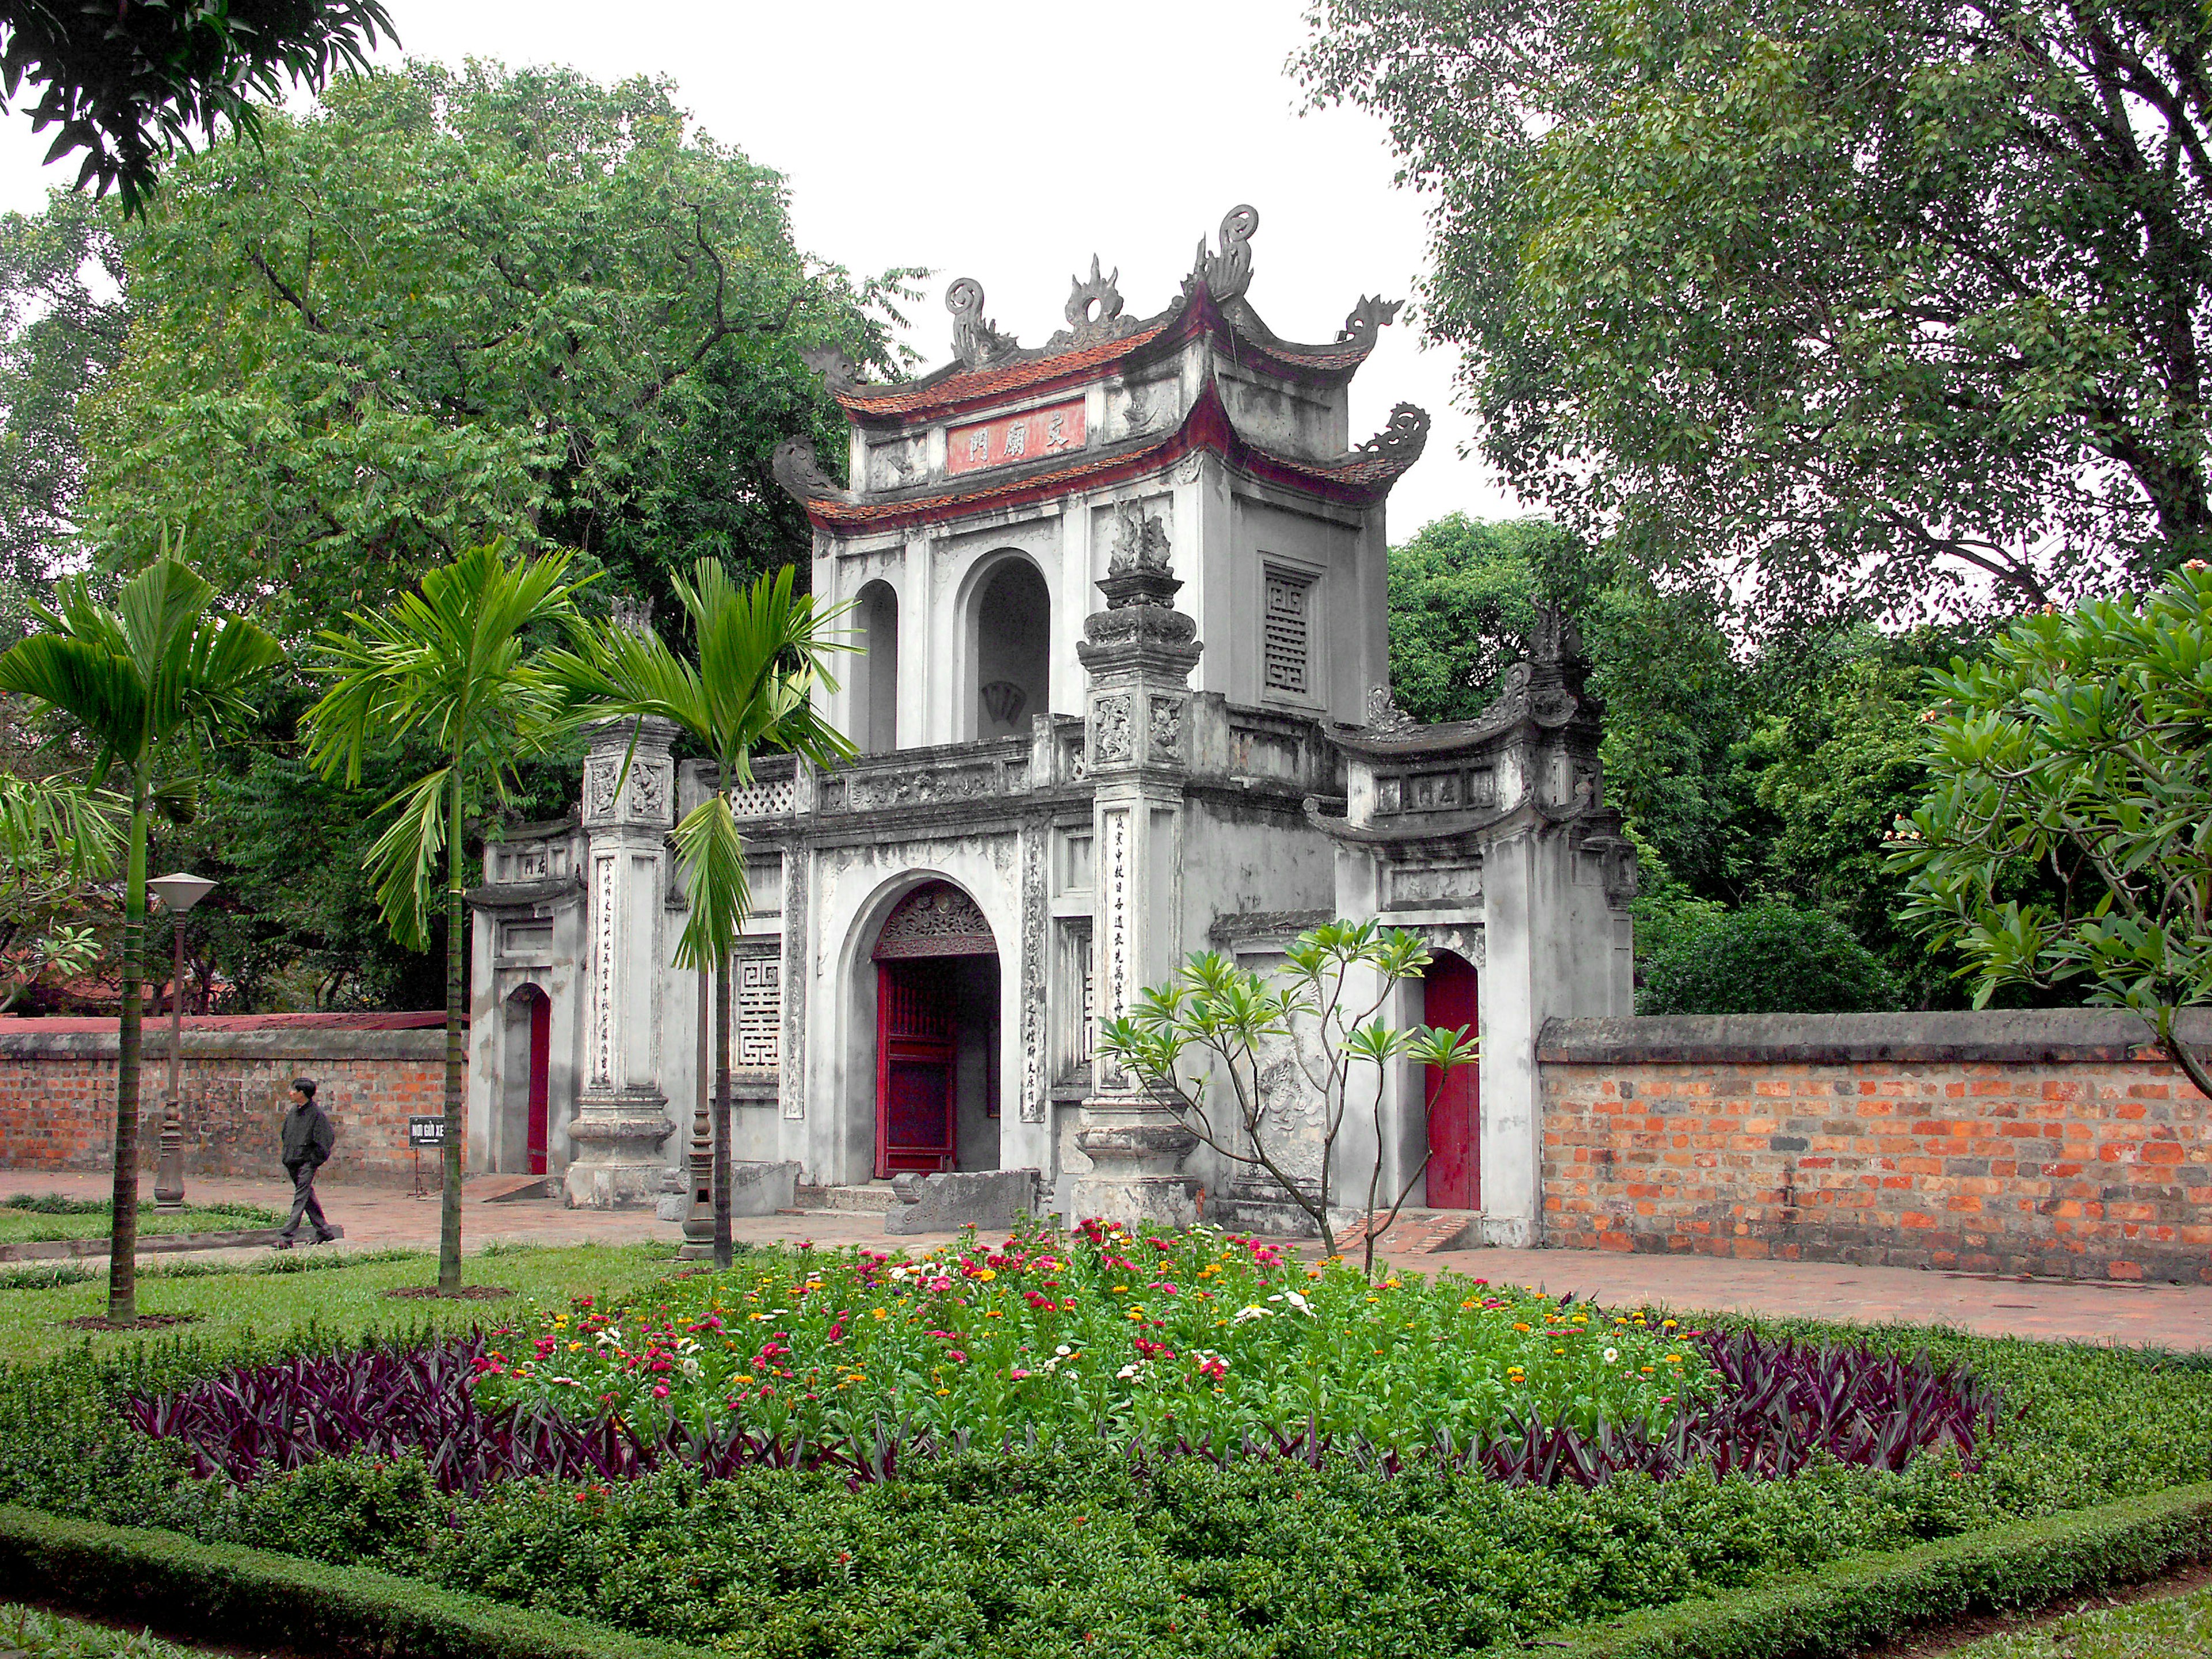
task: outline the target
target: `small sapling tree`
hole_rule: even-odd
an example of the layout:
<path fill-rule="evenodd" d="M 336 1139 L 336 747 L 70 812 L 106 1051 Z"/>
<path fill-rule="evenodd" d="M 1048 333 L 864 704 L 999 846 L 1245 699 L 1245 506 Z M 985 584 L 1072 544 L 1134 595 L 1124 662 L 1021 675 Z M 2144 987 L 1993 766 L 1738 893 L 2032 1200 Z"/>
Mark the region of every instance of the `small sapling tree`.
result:
<path fill-rule="evenodd" d="M 1216 951 L 1194 954 L 1165 984 L 1142 990 L 1132 1012 L 1102 1024 L 1099 1049 L 1122 1065 L 1205 1146 L 1234 1165 L 1262 1170 L 1316 1226 L 1327 1255 L 1339 1254 L 1329 1202 L 1337 1175 L 1340 1133 L 1355 1109 L 1370 1119 L 1374 1132 L 1372 1162 L 1365 1173 L 1364 1268 L 1372 1273 L 1376 1238 L 1396 1217 L 1429 1164 L 1427 1154 L 1399 1186 L 1382 1218 L 1385 1087 L 1393 1066 L 1418 1063 L 1428 1068 L 1425 1114 L 1432 1111 L 1446 1076 L 1476 1058 L 1479 1045 L 1467 1028 L 1393 1027 L 1380 1014 L 1399 984 L 1423 975 L 1433 958 L 1418 936 L 1366 921 L 1336 921 L 1304 933 L 1285 952 L 1282 967 L 1264 976 Z M 1316 1134 L 1291 1124 L 1292 1094 L 1313 1103 L 1320 1115 Z M 1318 1140 L 1318 1177 L 1301 1182 L 1291 1164 Z"/>

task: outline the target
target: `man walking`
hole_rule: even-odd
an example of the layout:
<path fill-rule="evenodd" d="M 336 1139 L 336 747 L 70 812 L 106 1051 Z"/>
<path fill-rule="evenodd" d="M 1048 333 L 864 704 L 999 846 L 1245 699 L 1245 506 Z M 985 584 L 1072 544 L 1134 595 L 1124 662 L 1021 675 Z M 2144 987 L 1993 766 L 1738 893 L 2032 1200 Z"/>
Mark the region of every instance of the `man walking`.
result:
<path fill-rule="evenodd" d="M 283 1164 L 295 1184 L 290 1216 L 280 1236 L 276 1249 L 291 1249 L 303 1216 L 312 1224 L 315 1243 L 327 1242 L 337 1235 L 327 1223 L 313 1188 L 316 1172 L 329 1158 L 335 1141 L 335 1127 L 316 1102 L 317 1082 L 309 1077 L 295 1078 L 290 1091 L 291 1107 L 283 1118 L 282 1128 Z"/>

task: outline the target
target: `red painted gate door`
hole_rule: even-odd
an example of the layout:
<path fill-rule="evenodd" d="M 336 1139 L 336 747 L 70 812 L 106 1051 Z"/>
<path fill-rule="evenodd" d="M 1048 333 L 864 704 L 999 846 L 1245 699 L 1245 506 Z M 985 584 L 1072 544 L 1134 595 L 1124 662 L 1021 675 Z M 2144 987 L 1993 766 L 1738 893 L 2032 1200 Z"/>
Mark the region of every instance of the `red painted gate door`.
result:
<path fill-rule="evenodd" d="M 527 1173 L 540 1175 L 547 1173 L 548 1128 L 550 1083 L 550 1000 L 541 994 L 531 999 L 527 1132 Z"/>
<path fill-rule="evenodd" d="M 1471 1063 L 1444 1075 L 1440 1091 L 1437 1068 L 1424 1068 L 1425 1098 L 1432 1099 L 1427 1121 L 1431 1158 L 1427 1170 L 1427 1203 L 1432 1208 L 1474 1210 L 1480 1208 L 1479 1072 Z M 1455 1030 L 1465 1025 L 1472 1035 L 1480 1035 L 1477 973 L 1462 957 L 1440 949 L 1424 979 L 1425 1024 Z"/>
<path fill-rule="evenodd" d="M 955 1012 L 946 960 L 925 958 L 878 963 L 878 1109 L 875 1175 L 880 1180 L 902 1171 L 935 1172 L 952 1167 L 955 1129 Z"/>

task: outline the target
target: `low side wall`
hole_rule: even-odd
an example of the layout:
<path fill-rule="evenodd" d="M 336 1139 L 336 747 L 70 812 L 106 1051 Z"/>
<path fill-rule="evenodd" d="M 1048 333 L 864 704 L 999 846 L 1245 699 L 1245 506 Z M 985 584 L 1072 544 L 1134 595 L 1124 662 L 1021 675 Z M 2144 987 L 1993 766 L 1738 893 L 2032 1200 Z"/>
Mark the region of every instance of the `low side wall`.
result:
<path fill-rule="evenodd" d="M 1544 1112 L 1542 1240 L 1555 1246 L 1813 1260 L 2059 1277 L 2212 1282 L 2212 1105 L 2156 1047 L 2140 1019 L 2114 1010 L 2016 1012 L 1554 1020 L 1544 1028 L 1538 1051 Z M 2212 1018 L 2197 1012 L 2183 1031 L 2212 1047 Z"/>
<path fill-rule="evenodd" d="M 442 1113 L 445 1037 L 442 1030 L 190 1030 L 185 1033 L 181 1094 L 187 1175 L 279 1176 L 278 1128 L 293 1077 L 310 1074 L 339 1133 L 327 1177 L 392 1180 L 410 1174 L 406 1118 Z M 117 1038 L 113 1033 L 19 1031 L 0 1035 L 0 1168 L 80 1170 L 112 1165 L 116 1103 Z M 142 1083 L 141 1166 L 151 1172 L 157 1155 L 167 1081 L 167 1033 L 149 1028 Z M 425 1178 L 435 1180 L 434 1162 L 425 1154 Z"/>

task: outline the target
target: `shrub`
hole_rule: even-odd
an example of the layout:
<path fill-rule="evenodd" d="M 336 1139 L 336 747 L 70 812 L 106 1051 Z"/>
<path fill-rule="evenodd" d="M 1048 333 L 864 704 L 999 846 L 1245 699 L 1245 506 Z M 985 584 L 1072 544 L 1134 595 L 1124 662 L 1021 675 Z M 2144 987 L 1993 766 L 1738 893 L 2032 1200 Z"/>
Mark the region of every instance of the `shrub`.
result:
<path fill-rule="evenodd" d="M 1640 1014 L 1827 1013 L 1883 1011 L 1899 1007 L 1902 994 L 1886 968 L 1840 921 L 1826 913 L 1773 902 L 1750 905 L 1682 931 L 1672 944 L 1648 958 L 1637 1006 Z"/>

